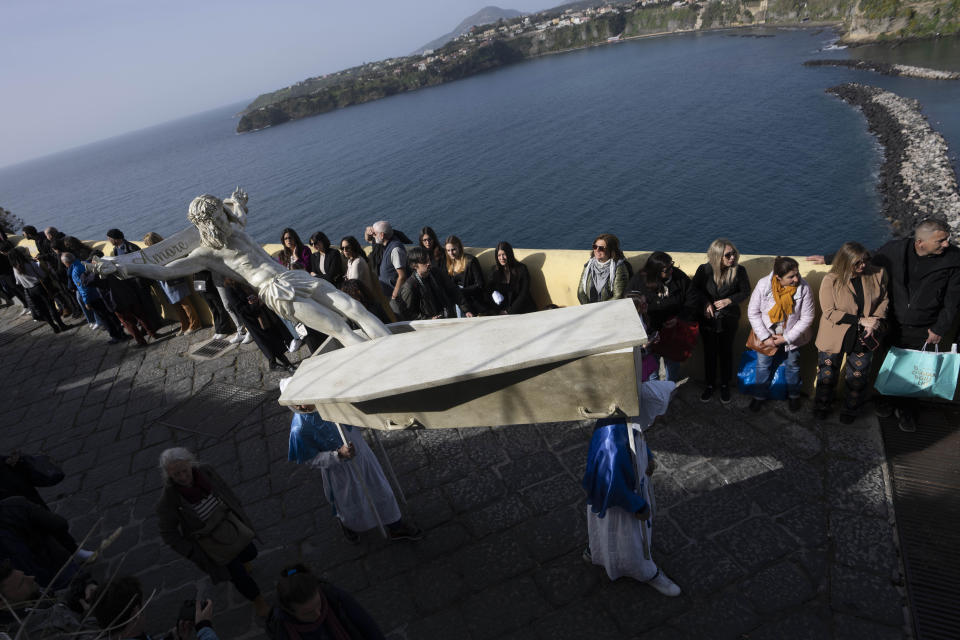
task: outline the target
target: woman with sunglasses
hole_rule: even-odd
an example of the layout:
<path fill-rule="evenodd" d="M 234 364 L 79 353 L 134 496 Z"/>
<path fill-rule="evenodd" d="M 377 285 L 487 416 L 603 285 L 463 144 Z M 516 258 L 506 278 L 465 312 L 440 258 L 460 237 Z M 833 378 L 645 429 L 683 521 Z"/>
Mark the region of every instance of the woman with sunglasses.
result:
<path fill-rule="evenodd" d="M 731 402 L 729 385 L 733 375 L 733 344 L 741 313 L 740 304 L 750 298 L 752 288 L 745 268 L 738 264 L 739 254 L 732 242 L 725 238 L 718 238 L 711 243 L 707 251 L 707 261 L 698 268 L 691 282 L 701 299 L 702 313 L 700 324 L 700 333 L 704 350 L 704 389 L 700 397 L 702 403 L 710 400 L 716 388 L 718 361 L 719 365 L 719 379 L 720 401 L 725 404 Z"/>
<path fill-rule="evenodd" d="M 823 277 L 819 292 L 822 313 L 815 342 L 818 352 L 818 367 L 814 414 L 820 420 L 828 415 L 841 365 L 846 358 L 845 375 L 846 394 L 839 419 L 842 424 L 852 424 L 865 398 L 864 391 L 868 388 L 873 351 L 879 344 L 877 333 L 886 315 L 889 301 L 884 270 L 870 265 L 870 253 L 857 242 L 846 242 L 838 251 L 832 263 L 831 271 Z"/>
<path fill-rule="evenodd" d="M 338 288 L 343 281 L 345 269 L 342 256 L 338 250 L 331 250 L 331 244 L 327 236 L 320 230 L 311 235 L 309 242 L 314 252 L 310 255 L 309 268 L 311 275 L 326 280 Z"/>
<path fill-rule="evenodd" d="M 311 252 L 309 248 L 304 245 L 295 230 L 291 228 L 285 228 L 282 233 L 281 240 L 283 247 L 277 256 L 277 260 L 288 269 L 300 269 L 309 270 L 311 266 L 310 258 Z"/>
<path fill-rule="evenodd" d="M 681 269 L 677 268 L 671 256 L 663 251 L 655 251 L 649 257 L 644 265 L 629 282 L 628 291 L 644 292 L 648 303 L 648 332 L 652 335 L 660 333 L 668 333 L 676 328 L 679 321 L 693 321 L 699 314 L 699 299 L 689 277 Z M 673 381 L 678 381 L 680 361 L 662 356 L 667 379 Z M 661 336 L 660 347 L 669 348 L 665 338 Z"/>
<path fill-rule="evenodd" d="M 469 305 L 476 313 L 486 312 L 487 306 L 484 295 L 485 287 L 484 277 L 478 260 L 473 255 L 465 253 L 462 241 L 456 235 L 451 235 L 446 239 L 445 250 L 447 258 L 446 263 L 446 272 L 455 285 L 460 288 Z"/>
<path fill-rule="evenodd" d="M 419 244 L 428 254 L 430 261 L 430 266 L 438 269 L 442 271 L 446 271 L 446 260 L 444 246 L 440 244 L 436 233 L 430 226 L 426 226 L 421 229 L 419 240 Z"/>
<path fill-rule="evenodd" d="M 627 284 L 630 279 L 629 268 L 615 235 L 609 234 L 600 234 L 594 240 L 589 260 L 584 266 L 581 276 L 577 294 L 580 304 L 585 304 L 622 298 L 627 290 Z"/>

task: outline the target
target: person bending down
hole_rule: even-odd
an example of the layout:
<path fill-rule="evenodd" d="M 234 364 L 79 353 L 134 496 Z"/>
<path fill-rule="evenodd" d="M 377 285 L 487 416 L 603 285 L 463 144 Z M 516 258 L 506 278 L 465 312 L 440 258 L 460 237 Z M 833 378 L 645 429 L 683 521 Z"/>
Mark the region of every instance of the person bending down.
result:
<path fill-rule="evenodd" d="M 288 460 L 301 464 L 307 464 L 320 470 L 325 494 L 331 505 L 345 538 L 352 544 L 359 539 L 359 533 L 377 527 L 377 517 L 384 523 L 391 540 L 420 539 L 423 533 L 416 526 L 403 521 L 393 492 L 376 457 L 365 441 L 358 426 L 342 425 L 349 444 L 344 444 L 335 423 L 324 420 L 313 405 L 300 405 L 295 408 L 290 431 Z M 289 378 L 280 382 L 282 391 Z M 370 500 L 376 508 L 376 514 L 370 508 Z M 365 495 L 364 484 L 371 500 Z"/>

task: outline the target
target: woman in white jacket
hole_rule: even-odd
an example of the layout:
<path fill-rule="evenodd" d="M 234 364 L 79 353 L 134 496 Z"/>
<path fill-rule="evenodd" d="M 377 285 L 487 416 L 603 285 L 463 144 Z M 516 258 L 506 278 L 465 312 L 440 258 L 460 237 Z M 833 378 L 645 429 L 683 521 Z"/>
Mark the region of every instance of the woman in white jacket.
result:
<path fill-rule="evenodd" d="M 790 411 L 797 412 L 800 407 L 800 375 L 799 348 L 811 340 L 815 308 L 811 287 L 800 275 L 798 262 L 790 257 L 777 256 L 774 261 L 773 271 L 767 277 L 760 279 L 753 291 L 748 308 L 748 316 L 753 330 L 758 340 L 766 346 L 777 350 L 770 356 L 757 352 L 756 378 L 749 410 L 757 412 L 769 396 L 770 381 L 779 364 L 785 361 L 785 369 Z"/>

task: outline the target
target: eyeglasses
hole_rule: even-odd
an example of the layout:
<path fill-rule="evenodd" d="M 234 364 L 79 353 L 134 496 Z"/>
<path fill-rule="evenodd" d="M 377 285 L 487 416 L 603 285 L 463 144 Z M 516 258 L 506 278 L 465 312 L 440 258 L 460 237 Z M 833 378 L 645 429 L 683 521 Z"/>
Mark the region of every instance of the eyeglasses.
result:
<path fill-rule="evenodd" d="M 728 259 L 736 257 L 738 255 L 735 251 L 733 252 L 728 252 L 723 254 L 723 257 Z"/>
<path fill-rule="evenodd" d="M 350 246 L 348 245 L 344 245 L 340 247 L 341 251 L 345 252 L 349 250 L 352 250 Z"/>
<path fill-rule="evenodd" d="M 601 245 L 595 244 L 592 246 L 593 250 L 597 251 L 606 252 L 608 248 L 604 245 Z"/>

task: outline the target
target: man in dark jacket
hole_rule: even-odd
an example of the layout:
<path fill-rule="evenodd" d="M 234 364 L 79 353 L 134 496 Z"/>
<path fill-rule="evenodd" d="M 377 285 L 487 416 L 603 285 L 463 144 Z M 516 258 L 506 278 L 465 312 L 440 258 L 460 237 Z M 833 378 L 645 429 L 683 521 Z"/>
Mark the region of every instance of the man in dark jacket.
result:
<path fill-rule="evenodd" d="M 140 299 L 139 304 L 141 311 L 146 314 L 146 318 L 150 326 L 143 325 L 143 329 L 148 333 L 158 330 L 164 323 L 154 303 L 151 283 L 149 279 L 137 277 L 131 280 L 136 283 Z M 135 253 L 141 250 L 140 246 L 127 240 L 121 230 L 114 228 L 107 230 L 107 241 L 113 247 L 110 253 L 111 257 Z"/>
<path fill-rule="evenodd" d="M 889 346 L 911 349 L 920 349 L 926 344 L 937 345 L 954 326 L 960 304 L 960 249 L 950 244 L 950 227 L 940 219 L 925 219 L 916 226 L 913 237 L 891 240 L 874 253 L 872 263 L 886 270 L 889 281 L 888 335 L 886 339 Z M 900 429 L 906 432 L 915 432 L 915 402 L 908 398 L 889 399 L 879 395 L 875 400 L 876 414 L 886 418 L 895 410 L 898 416 Z M 830 264 L 832 255 L 807 258 L 814 262 Z"/>
<path fill-rule="evenodd" d="M 455 286 L 446 274 L 431 266 L 427 252 L 421 247 L 412 247 L 408 253 L 408 264 L 413 275 L 404 282 L 400 290 L 401 316 L 404 320 L 420 320 L 457 317 L 456 307 L 458 304 L 468 318 L 474 316 L 473 310 L 463 295 L 462 290 Z"/>
<path fill-rule="evenodd" d="M 948 225 L 941 220 L 927 219 L 918 224 L 912 237 L 891 241 L 879 249 L 873 257 L 873 263 L 886 269 L 889 280 L 889 298 L 890 344 L 901 348 L 920 349 L 926 344 L 937 345 L 954 326 L 960 304 L 960 249 L 951 245 Z M 901 431 L 915 432 L 915 404 L 911 399 L 897 398 L 895 407 Z M 889 404 L 880 401 L 877 408 L 878 415 L 890 415 Z"/>

